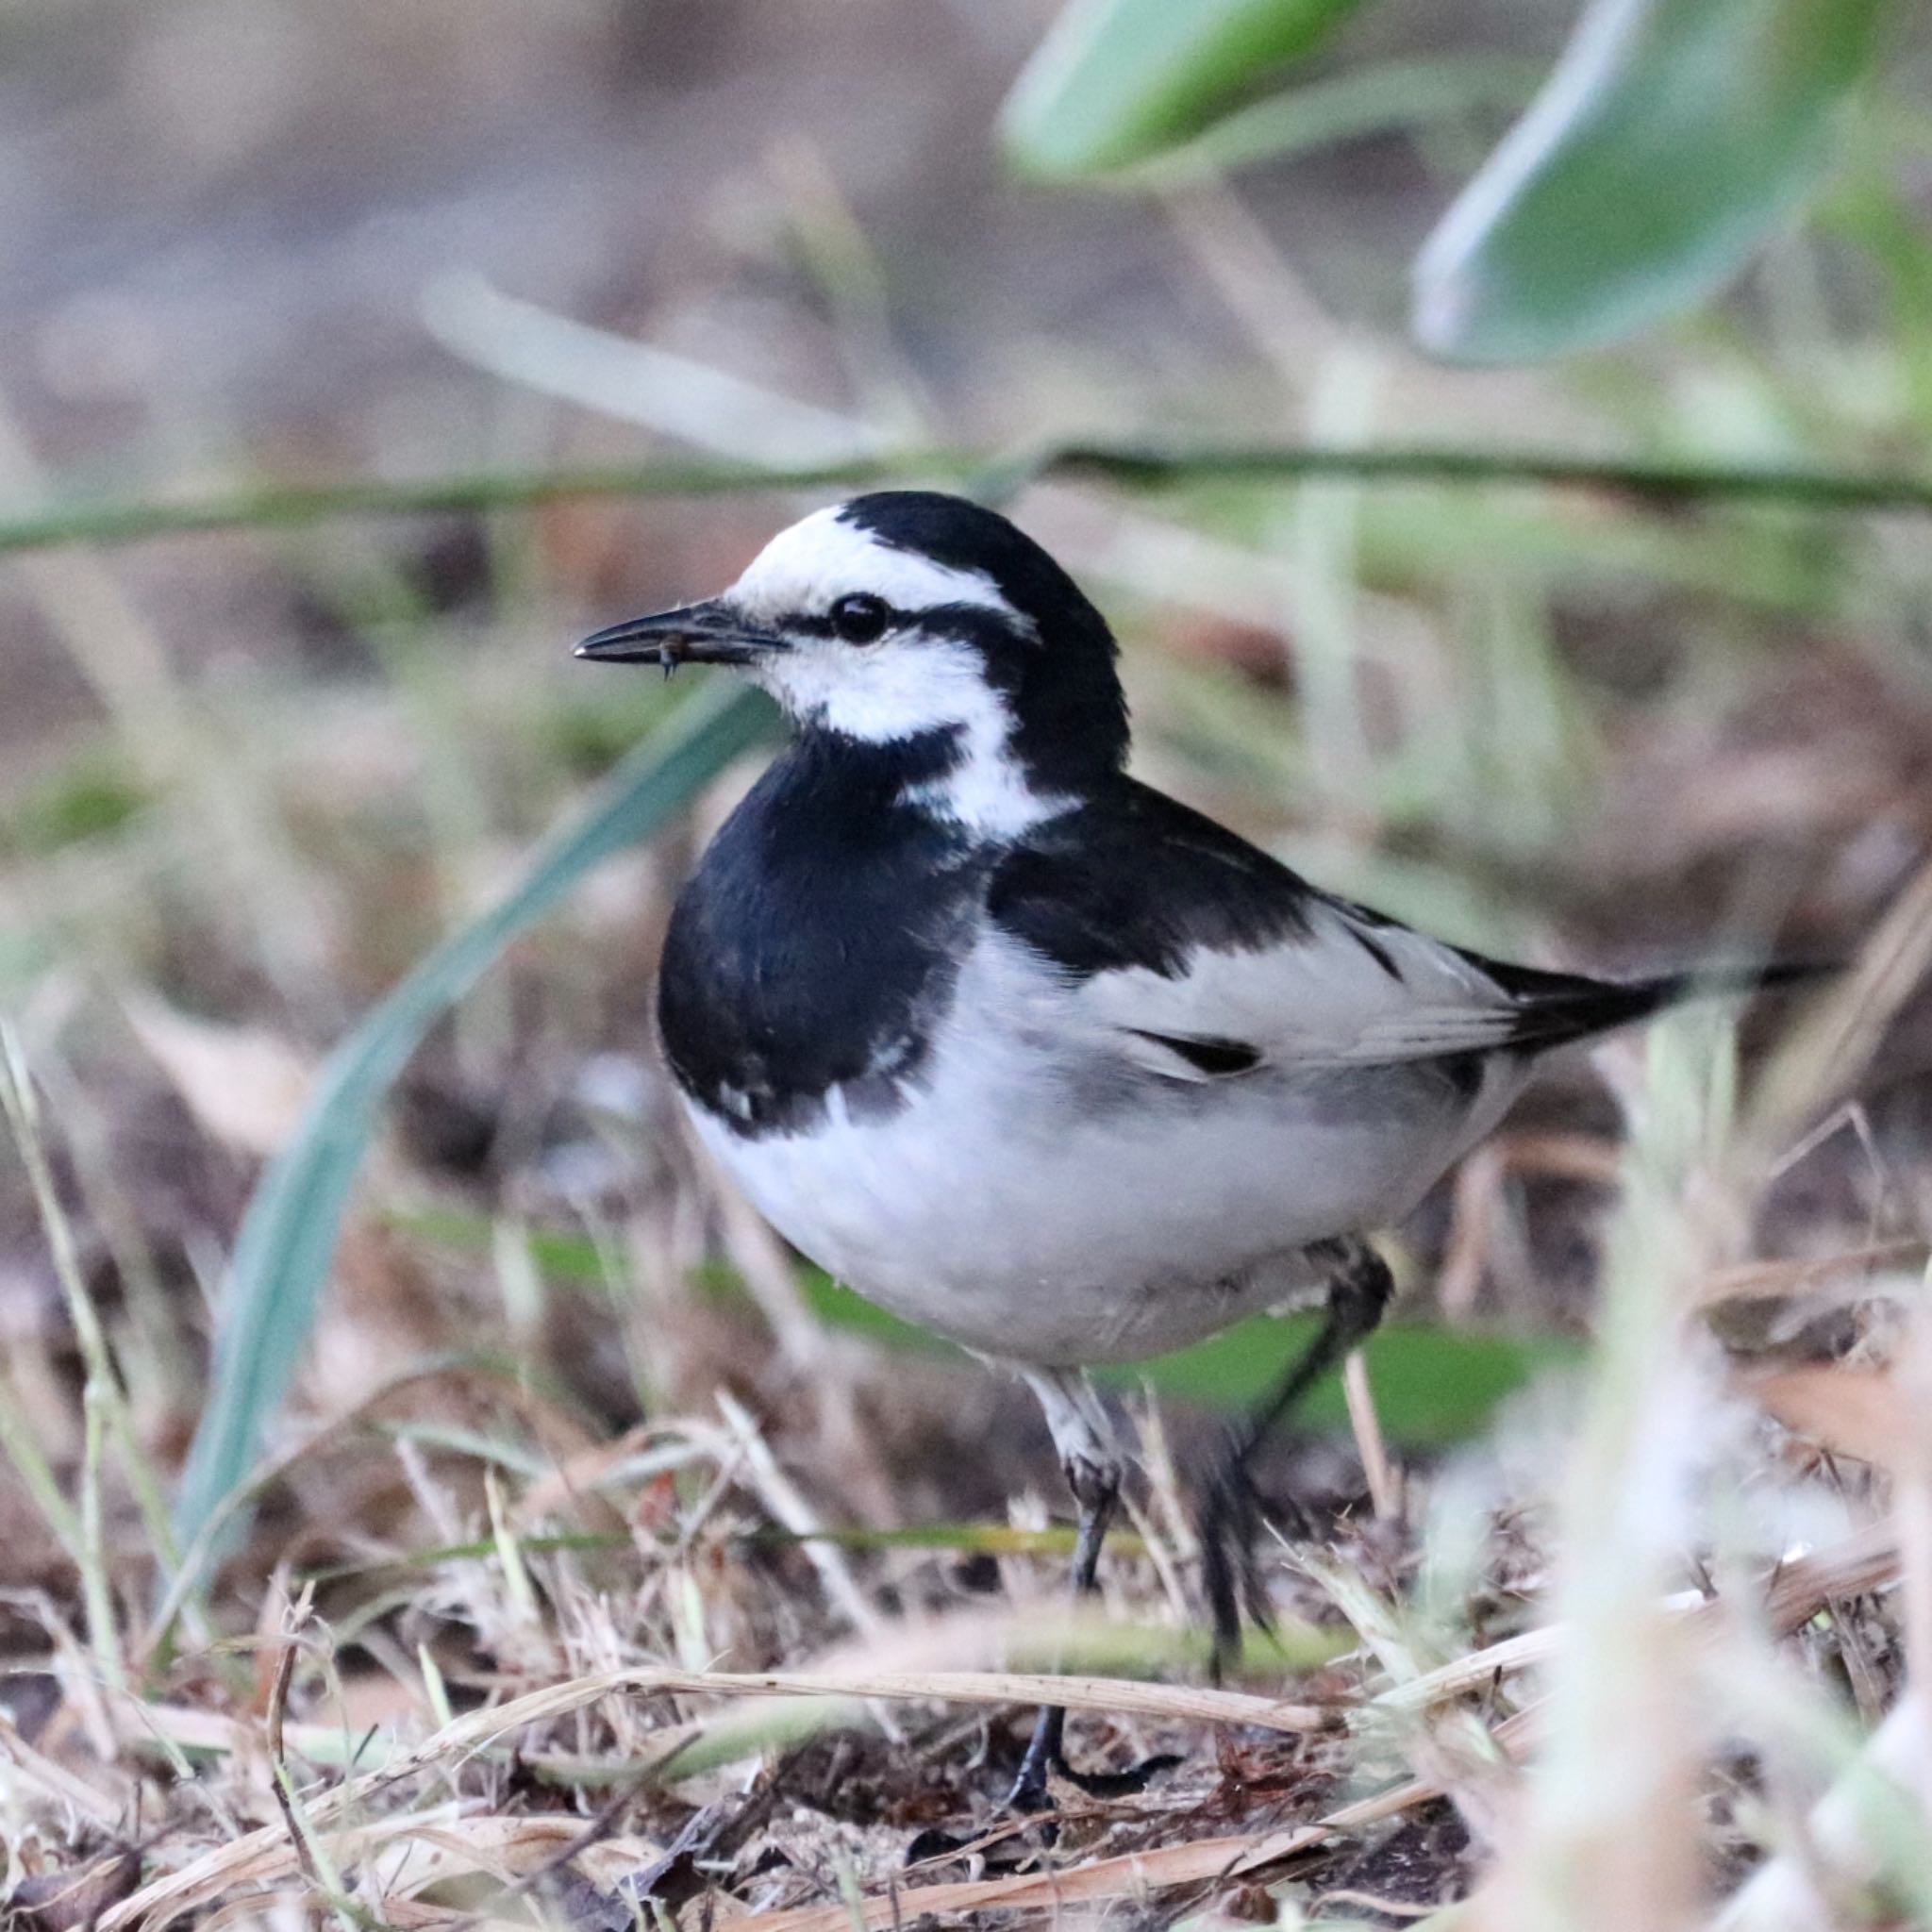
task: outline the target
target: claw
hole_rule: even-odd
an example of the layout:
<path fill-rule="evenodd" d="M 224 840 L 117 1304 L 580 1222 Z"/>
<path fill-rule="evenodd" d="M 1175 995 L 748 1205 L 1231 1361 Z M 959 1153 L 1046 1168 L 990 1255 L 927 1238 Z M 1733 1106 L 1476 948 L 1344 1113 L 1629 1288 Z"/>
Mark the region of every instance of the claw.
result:
<path fill-rule="evenodd" d="M 1063 1760 L 1056 1769 L 1087 1796 L 1103 1800 L 1139 1796 L 1156 1777 L 1181 1765 L 1185 1760 L 1179 1753 L 1156 1753 L 1119 1773 L 1078 1772 Z"/>
<path fill-rule="evenodd" d="M 1030 1761 L 1024 1764 L 1008 1795 L 1005 1807 L 1018 1816 L 1035 1815 L 1053 1809 L 1053 1802 L 1048 1787 L 1046 1766 L 1034 1766 Z"/>
<path fill-rule="evenodd" d="M 1051 1808 L 1052 1803 L 1048 1789 L 1049 1773 L 1065 1765 L 1062 1752 L 1065 1714 L 1058 1707 L 1045 1707 L 1040 1711 L 1024 1758 L 1008 1798 L 1008 1808 L 1019 1815 L 1034 1814 Z"/>
<path fill-rule="evenodd" d="M 1007 1799 L 1008 1809 L 1024 1817 L 1053 1810 L 1054 1801 L 1048 1788 L 1049 1770 L 1090 1798 L 1114 1800 L 1140 1795 L 1155 1778 L 1185 1762 L 1180 1754 L 1156 1753 L 1120 1773 L 1082 1772 L 1071 1765 L 1058 1751 L 1050 1759 L 1036 1759 L 1030 1753 Z"/>

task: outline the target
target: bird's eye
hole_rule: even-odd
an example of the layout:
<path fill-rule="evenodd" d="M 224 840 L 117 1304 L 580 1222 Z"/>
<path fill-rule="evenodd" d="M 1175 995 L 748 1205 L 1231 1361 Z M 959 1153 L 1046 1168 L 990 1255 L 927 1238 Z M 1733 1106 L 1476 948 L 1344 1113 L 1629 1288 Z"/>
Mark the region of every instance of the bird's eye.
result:
<path fill-rule="evenodd" d="M 891 614 L 890 606 L 879 597 L 865 593 L 851 593 L 839 598 L 831 605 L 828 615 L 834 633 L 843 641 L 857 645 L 874 643 L 885 632 Z"/>

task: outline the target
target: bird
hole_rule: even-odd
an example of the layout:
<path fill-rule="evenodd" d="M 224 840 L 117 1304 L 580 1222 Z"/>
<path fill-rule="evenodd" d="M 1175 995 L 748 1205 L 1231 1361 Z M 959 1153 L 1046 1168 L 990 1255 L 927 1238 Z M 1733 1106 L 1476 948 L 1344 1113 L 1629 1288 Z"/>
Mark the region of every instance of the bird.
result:
<path fill-rule="evenodd" d="M 790 721 L 790 740 L 718 831 L 677 896 L 663 945 L 657 1001 L 660 1045 L 698 1140 L 774 1227 L 809 1259 L 884 1308 L 1018 1374 L 1037 1394 L 1078 1514 L 1072 1588 L 1090 1593 L 1126 1465 L 1087 1370 L 1183 1348 L 1255 1313 L 1318 1299 L 1323 1317 L 1306 1352 L 1226 1446 L 1199 1501 L 1204 1586 L 1219 1660 L 1267 1610 L 1252 1556 L 1258 1516 L 1249 1468 L 1266 1435 L 1380 1323 L 1393 1285 L 1371 1235 L 1399 1222 L 1498 1121 L 1548 1053 L 1647 1016 L 1712 983 L 1697 973 L 1618 981 L 1507 963 L 1439 940 L 1314 884 L 1222 824 L 1129 774 L 1130 730 L 1114 635 L 1097 608 L 1044 548 L 992 508 L 937 491 L 884 490 L 816 510 L 774 536 L 722 594 L 603 628 L 575 648 L 597 663 L 726 666 L 765 689 Z M 1021 1812 L 1046 1808 L 1052 1774 L 1095 1789 L 1065 1757 L 1063 1711 L 1040 1711 L 1008 1802 Z"/>

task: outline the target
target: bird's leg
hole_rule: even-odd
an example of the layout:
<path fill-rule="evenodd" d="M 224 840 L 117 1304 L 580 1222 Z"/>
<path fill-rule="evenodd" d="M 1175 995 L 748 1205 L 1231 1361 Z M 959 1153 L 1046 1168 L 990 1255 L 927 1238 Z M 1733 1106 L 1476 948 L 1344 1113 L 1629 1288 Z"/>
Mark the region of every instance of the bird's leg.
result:
<path fill-rule="evenodd" d="M 1203 1498 L 1199 1523 L 1205 1588 L 1213 1625 L 1212 1670 L 1216 1679 L 1239 1653 L 1242 1609 L 1259 1628 L 1270 1623 L 1266 1593 L 1254 1557 L 1259 1512 L 1248 1467 L 1259 1445 L 1312 1388 L 1378 1325 L 1394 1287 L 1386 1264 L 1367 1241 L 1351 1237 L 1322 1243 L 1310 1253 L 1331 1268 L 1324 1323 L 1311 1342 L 1278 1386 L 1243 1424 L 1231 1433 Z"/>
<path fill-rule="evenodd" d="M 1023 1374 L 1041 1404 L 1066 1479 L 1080 1511 L 1071 1585 L 1075 1601 L 1094 1591 L 1105 1534 L 1116 1506 L 1124 1473 L 1123 1461 L 1109 1420 L 1090 1383 L 1077 1372 L 1024 1370 Z M 1047 1806 L 1047 1778 L 1051 1770 L 1066 1770 L 1063 1755 L 1064 1707 L 1042 1706 L 1008 1801 L 1012 1809 L 1030 1813 Z"/>

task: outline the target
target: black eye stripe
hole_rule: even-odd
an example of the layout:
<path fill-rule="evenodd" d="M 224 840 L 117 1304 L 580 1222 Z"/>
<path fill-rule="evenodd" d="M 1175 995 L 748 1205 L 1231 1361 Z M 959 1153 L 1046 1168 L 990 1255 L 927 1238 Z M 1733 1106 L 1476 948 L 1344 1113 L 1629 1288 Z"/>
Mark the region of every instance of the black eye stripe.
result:
<path fill-rule="evenodd" d="M 853 592 L 835 600 L 828 611 L 795 610 L 768 621 L 771 628 L 784 635 L 824 638 L 841 637 L 835 615 L 841 604 L 856 601 L 876 606 L 883 617 L 882 630 L 922 631 L 971 643 L 984 650 L 996 641 L 1038 644 L 1038 632 L 1033 621 L 1019 613 L 966 602 L 948 603 L 909 610 L 865 592 Z"/>
<path fill-rule="evenodd" d="M 829 638 L 840 636 L 833 618 L 829 613 L 799 611 L 788 614 L 774 621 L 772 627 L 786 635 Z M 887 604 L 884 608 L 887 624 L 894 629 L 917 625 L 923 614 L 907 612 Z"/>

